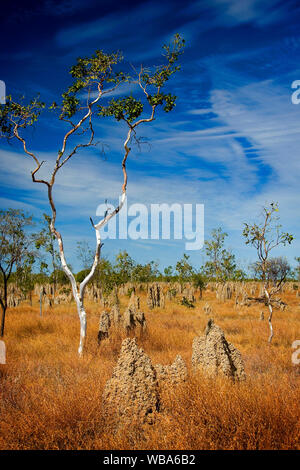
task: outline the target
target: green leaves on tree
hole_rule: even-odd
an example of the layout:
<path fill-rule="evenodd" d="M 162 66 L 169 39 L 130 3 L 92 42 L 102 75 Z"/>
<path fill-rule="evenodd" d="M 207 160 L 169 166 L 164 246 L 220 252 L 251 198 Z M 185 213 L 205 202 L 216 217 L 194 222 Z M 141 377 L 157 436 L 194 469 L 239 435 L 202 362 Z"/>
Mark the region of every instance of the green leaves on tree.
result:
<path fill-rule="evenodd" d="M 33 125 L 38 119 L 42 111 L 45 107 L 45 103 L 40 101 L 38 97 L 31 99 L 28 104 L 23 104 L 24 100 L 24 97 L 20 98 L 20 102 L 14 102 L 10 94 L 6 99 L 6 103 L 0 106 L 0 136 L 10 138 L 13 134 L 13 130 L 16 125 L 19 127 L 24 129 L 28 127 Z"/>
<path fill-rule="evenodd" d="M 98 105 L 99 110 L 98 115 L 101 116 L 113 116 L 117 121 L 124 120 L 130 123 L 132 122 L 140 116 L 143 110 L 143 105 L 141 101 L 136 99 L 132 96 L 128 96 L 128 97 L 116 100 L 113 98 L 106 107 Z"/>

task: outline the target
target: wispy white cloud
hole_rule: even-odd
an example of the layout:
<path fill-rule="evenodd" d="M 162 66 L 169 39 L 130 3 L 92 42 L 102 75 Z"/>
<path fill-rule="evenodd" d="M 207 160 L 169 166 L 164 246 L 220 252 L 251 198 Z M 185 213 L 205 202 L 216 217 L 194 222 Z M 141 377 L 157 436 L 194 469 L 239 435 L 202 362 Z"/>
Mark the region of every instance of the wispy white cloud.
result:
<path fill-rule="evenodd" d="M 241 236 L 242 224 L 258 214 L 262 205 L 273 200 L 279 201 L 283 225 L 286 229 L 299 235 L 299 218 L 297 212 L 299 204 L 298 188 L 300 173 L 299 153 L 300 106 L 292 105 L 290 85 L 293 79 L 300 79 L 300 69 L 290 67 L 293 73 L 280 69 L 280 75 L 275 72 L 281 66 L 273 57 L 278 44 L 274 44 L 272 50 L 264 48 L 241 53 L 216 55 L 199 60 L 194 65 L 204 67 L 211 87 L 203 108 L 201 98 L 193 98 L 192 92 L 198 85 L 198 75 L 188 83 L 188 98 L 192 108 L 181 108 L 176 121 L 162 117 L 151 125 L 140 130 L 151 141 L 151 147 L 137 155 L 135 147 L 128 161 L 129 182 L 128 187 L 129 203 L 142 202 L 146 204 L 168 202 L 205 203 L 206 237 L 211 228 L 221 225 L 230 233 L 230 243 L 234 251 L 247 258 L 249 250 L 243 246 Z M 80 152 L 58 176 L 54 195 L 58 208 L 58 224 L 71 242 L 78 236 L 92 236 L 88 217 L 94 215 L 98 204 L 106 199 L 116 204 L 122 182 L 120 163 L 124 129 L 101 120 L 95 127 L 101 131 L 101 138 L 109 143 L 111 157 L 108 162 L 97 158 L 95 153 Z M 1 201 L 4 206 L 11 203 L 23 204 L 30 208 L 47 206 L 46 192 L 42 186 L 32 184 L 30 173 L 32 162 L 16 152 L 4 150 L 0 160 L 1 182 L 3 188 L 15 193 L 17 197 L 4 197 Z M 248 1 L 246 12 L 230 8 L 228 3 L 224 4 L 236 22 L 258 22 L 258 7 Z M 61 44 L 71 45 L 74 29 L 57 36 Z M 291 40 L 279 45 L 282 53 L 291 47 L 299 52 L 299 42 Z M 267 65 L 275 74 L 262 79 Z M 123 245 L 106 242 L 111 249 L 117 251 Z M 53 161 L 54 155 L 45 152 L 41 157 L 46 160 Z M 292 56 L 286 59 L 285 64 L 295 65 L 297 61 Z M 291 254 L 300 250 L 300 244 L 296 239 Z M 183 246 L 175 244 L 173 248 L 178 252 Z M 113 21 L 107 25 L 113 32 L 114 25 Z M 97 34 L 96 22 L 91 32 Z M 44 165 L 43 172 L 52 167 Z M 243 68 L 244 63 L 253 64 Z M 141 247 L 147 242 L 139 241 Z M 77 41 L 85 40 L 84 36 Z"/>
<path fill-rule="evenodd" d="M 128 31 L 135 30 L 142 25 L 144 29 L 144 33 L 150 32 L 152 28 L 151 23 L 158 19 L 168 11 L 168 6 L 160 2 L 155 4 L 155 9 L 153 2 L 147 2 L 140 5 L 125 9 L 122 12 L 118 11 L 101 16 L 99 18 L 67 28 L 65 28 L 58 32 L 55 37 L 57 44 L 63 47 L 72 46 L 91 39 L 97 39 L 97 41 L 106 40 L 112 40 L 118 31 L 118 41 L 120 44 L 120 35 L 126 37 L 128 41 L 137 41 L 137 38 L 128 35 Z M 126 28 L 121 27 L 126 23 Z"/>
<path fill-rule="evenodd" d="M 258 26 L 262 26 L 283 21 L 289 13 L 291 6 L 296 3 L 293 1 L 287 1 L 281 4 L 277 1 L 271 0 L 202 0 L 194 2 L 188 8 L 190 12 L 204 13 L 210 12 L 214 26 L 220 26 L 231 27 L 247 23 L 252 23 Z"/>

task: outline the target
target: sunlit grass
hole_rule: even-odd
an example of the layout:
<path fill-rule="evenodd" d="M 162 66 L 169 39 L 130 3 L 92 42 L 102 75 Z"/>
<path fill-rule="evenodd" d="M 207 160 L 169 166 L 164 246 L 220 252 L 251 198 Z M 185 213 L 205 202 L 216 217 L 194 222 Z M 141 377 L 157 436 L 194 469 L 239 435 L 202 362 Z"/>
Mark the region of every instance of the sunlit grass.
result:
<path fill-rule="evenodd" d="M 213 292 L 205 291 L 201 301 L 197 300 L 195 309 L 189 309 L 174 302 L 166 302 L 166 308 L 148 311 L 145 294 L 141 294 L 141 306 L 147 315 L 148 331 L 143 337 L 137 336 L 137 342 L 151 358 L 153 363 L 169 364 L 180 353 L 188 365 L 190 376 L 186 383 L 175 389 L 162 390 L 164 410 L 156 424 L 143 429 L 137 424 L 116 434 L 111 433 L 110 424 L 103 416 L 101 399 L 104 385 L 110 377 L 117 358 L 124 335 L 116 332 L 98 348 L 97 341 L 98 322 L 102 306 L 87 303 L 88 321 L 88 336 L 85 355 L 82 359 L 78 359 L 79 323 L 74 304 L 58 305 L 40 315 L 38 301 L 34 298 L 33 307 L 25 303 L 8 311 L 6 329 L 7 365 L 0 365 L 0 449 L 254 449 L 300 449 L 300 370 L 291 361 L 293 340 L 300 339 L 300 312 L 299 301 L 294 292 L 284 294 L 283 299 L 290 305 L 286 311 L 275 310 L 273 323 L 275 336 L 272 345 L 268 344 L 268 322 L 259 320 L 261 305 L 236 309 L 232 300 L 222 303 L 216 300 Z M 241 384 L 233 384 L 225 379 L 209 380 L 200 375 L 194 377 L 191 372 L 192 343 L 195 336 L 203 333 L 208 318 L 203 312 L 203 306 L 208 301 L 214 309 L 214 321 L 224 330 L 227 339 L 241 351 L 245 362 L 247 381 Z M 121 303 L 123 310 L 130 299 L 123 296 Z"/>

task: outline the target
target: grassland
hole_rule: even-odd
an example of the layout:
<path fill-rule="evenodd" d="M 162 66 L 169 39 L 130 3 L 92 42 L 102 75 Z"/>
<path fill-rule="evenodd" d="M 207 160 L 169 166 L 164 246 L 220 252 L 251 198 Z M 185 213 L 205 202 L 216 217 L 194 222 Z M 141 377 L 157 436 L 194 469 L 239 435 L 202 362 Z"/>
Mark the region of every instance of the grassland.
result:
<path fill-rule="evenodd" d="M 197 300 L 195 310 L 167 301 L 165 309 L 147 310 L 145 294 L 141 294 L 141 307 L 145 311 L 148 325 L 147 335 L 136 340 L 155 363 L 170 364 L 179 353 L 186 362 L 190 373 L 188 382 L 176 388 L 164 388 L 163 395 L 164 410 L 155 424 L 145 428 L 136 423 L 116 434 L 111 432 L 110 423 L 106 421 L 102 411 L 101 397 L 105 383 L 110 377 L 119 353 L 122 337 L 115 334 L 98 348 L 96 337 L 101 306 L 87 303 L 88 321 L 88 337 L 84 357 L 80 360 L 77 355 L 79 324 L 74 304 L 58 305 L 45 311 L 40 318 L 37 298 L 31 306 L 26 303 L 8 311 L 6 327 L 7 365 L 0 365 L 0 449 L 167 449 L 300 449 L 300 366 L 291 364 L 292 342 L 300 338 L 300 302 L 293 291 L 282 296 L 289 308 L 284 311 L 275 310 L 273 324 L 275 335 L 271 346 L 267 341 L 269 331 L 267 321 L 259 320 L 261 307 L 257 305 L 236 309 L 231 300 L 223 303 L 216 300 L 213 292 L 206 290 L 202 300 Z M 213 306 L 215 322 L 224 330 L 227 339 L 235 345 L 243 355 L 247 376 L 246 383 L 234 384 L 220 377 L 214 380 L 205 378 L 201 374 L 193 375 L 191 369 L 192 340 L 195 336 L 203 333 L 208 318 L 203 312 L 203 305 L 208 301 Z M 122 297 L 121 303 L 123 310 L 128 302 L 128 297 Z"/>

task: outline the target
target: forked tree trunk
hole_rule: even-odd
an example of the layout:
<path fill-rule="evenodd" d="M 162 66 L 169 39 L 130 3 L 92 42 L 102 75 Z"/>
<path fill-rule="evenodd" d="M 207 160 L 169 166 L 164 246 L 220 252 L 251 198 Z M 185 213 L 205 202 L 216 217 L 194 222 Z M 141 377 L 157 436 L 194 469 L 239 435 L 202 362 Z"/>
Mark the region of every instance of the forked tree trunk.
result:
<path fill-rule="evenodd" d="M 62 239 L 59 233 L 55 231 L 55 234 L 57 238 L 62 267 L 64 271 L 68 277 L 71 283 L 73 296 L 76 303 L 78 316 L 80 321 L 80 337 L 78 351 L 79 356 L 82 356 L 86 337 L 87 324 L 86 319 L 86 313 L 84 307 L 84 290 L 86 283 L 84 284 L 85 279 L 80 285 L 79 293 L 77 286 L 75 278 L 73 274 L 70 270 L 66 262 L 64 252 Z M 100 249 L 97 253 L 99 254 Z M 97 246 L 98 249 L 98 243 Z"/>
<path fill-rule="evenodd" d="M 52 219 L 51 226 L 51 230 L 58 242 L 61 264 L 64 271 L 71 283 L 73 296 L 77 306 L 77 311 L 80 322 L 80 337 L 78 351 L 79 356 L 82 356 L 86 339 L 87 325 L 86 313 L 84 307 L 84 298 L 85 288 L 89 281 L 93 278 L 97 265 L 99 264 L 101 247 L 102 246 L 101 241 L 100 229 L 113 217 L 120 211 L 124 204 L 126 199 L 126 194 L 124 186 L 120 202 L 116 209 L 112 213 L 108 214 L 97 224 L 93 226 L 95 230 L 96 238 L 96 247 L 94 261 L 91 269 L 89 273 L 80 284 L 78 289 L 75 278 L 66 262 L 64 251 L 62 238 L 59 232 L 54 227 L 54 219 Z"/>
<path fill-rule="evenodd" d="M 78 291 L 75 278 L 69 269 L 67 265 L 62 263 L 63 268 L 69 279 L 71 283 L 73 296 L 76 303 L 78 315 L 80 323 L 80 337 L 78 351 L 79 356 L 82 356 L 85 343 L 87 328 L 86 313 L 84 307 L 84 288 L 82 288 L 82 282 L 80 285 L 80 290 Z"/>

